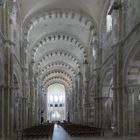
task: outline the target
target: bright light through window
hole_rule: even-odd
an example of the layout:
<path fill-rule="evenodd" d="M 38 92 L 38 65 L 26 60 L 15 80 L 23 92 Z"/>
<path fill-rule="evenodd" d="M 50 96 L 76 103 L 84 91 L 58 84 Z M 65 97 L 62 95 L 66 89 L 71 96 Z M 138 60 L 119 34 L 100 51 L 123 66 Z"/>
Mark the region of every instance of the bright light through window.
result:
<path fill-rule="evenodd" d="M 53 119 L 59 119 L 60 117 L 60 115 L 57 111 L 53 113 L 52 116 Z"/>
<path fill-rule="evenodd" d="M 54 96 L 54 101 L 57 102 L 58 102 L 58 96 Z"/>
<path fill-rule="evenodd" d="M 50 102 L 53 102 L 53 96 L 50 96 Z"/>
<path fill-rule="evenodd" d="M 95 53 L 96 55 L 95 50 L 95 49 L 93 47 L 92 53 L 95 58 Z"/>
<path fill-rule="evenodd" d="M 63 97 L 61 95 L 59 98 L 60 102 L 64 101 L 63 100 Z"/>
<path fill-rule="evenodd" d="M 61 121 L 65 119 L 65 110 L 66 112 L 65 107 L 65 87 L 63 85 L 59 84 L 54 84 L 48 87 L 47 98 L 48 105 L 47 108 L 47 119 L 52 121 L 56 120 L 60 120 Z"/>
<path fill-rule="evenodd" d="M 111 15 L 107 15 L 106 20 L 107 28 L 107 32 L 110 32 L 112 29 L 112 16 Z"/>

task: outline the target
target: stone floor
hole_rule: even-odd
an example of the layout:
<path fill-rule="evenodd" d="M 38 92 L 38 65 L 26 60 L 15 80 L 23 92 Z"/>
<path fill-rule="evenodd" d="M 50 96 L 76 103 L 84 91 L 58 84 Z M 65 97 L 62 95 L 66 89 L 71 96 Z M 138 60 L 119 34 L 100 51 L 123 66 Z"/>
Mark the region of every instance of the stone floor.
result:
<path fill-rule="evenodd" d="M 104 137 L 72 137 L 67 134 L 67 132 L 60 126 L 56 125 L 55 124 L 54 129 L 53 137 L 51 138 L 45 139 L 47 138 L 37 139 L 26 139 L 29 140 L 125 140 L 123 139 L 130 140 L 140 140 L 140 137 L 136 137 L 122 138 L 114 138 L 110 135 L 112 134 L 106 133 Z M 24 140 L 26 140 L 25 138 Z"/>

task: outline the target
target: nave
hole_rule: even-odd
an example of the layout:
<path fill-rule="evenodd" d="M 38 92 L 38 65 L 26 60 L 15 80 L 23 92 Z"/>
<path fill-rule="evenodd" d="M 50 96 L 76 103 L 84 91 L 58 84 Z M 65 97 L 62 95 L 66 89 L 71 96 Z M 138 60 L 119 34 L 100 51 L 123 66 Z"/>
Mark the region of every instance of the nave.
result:
<path fill-rule="evenodd" d="M 140 136 L 140 0 L 0 0 L 0 140 L 14 140 L 17 131 L 22 131 L 26 129 L 38 126 L 46 122 L 68 122 L 73 124 L 104 129 L 110 131 L 110 135 L 106 134 L 104 138 L 112 137 L 121 138 L 132 136 Z M 61 127 L 55 127 L 53 139 L 81 139 L 77 137 L 69 137 Z M 95 138 L 88 138 L 94 140 Z"/>

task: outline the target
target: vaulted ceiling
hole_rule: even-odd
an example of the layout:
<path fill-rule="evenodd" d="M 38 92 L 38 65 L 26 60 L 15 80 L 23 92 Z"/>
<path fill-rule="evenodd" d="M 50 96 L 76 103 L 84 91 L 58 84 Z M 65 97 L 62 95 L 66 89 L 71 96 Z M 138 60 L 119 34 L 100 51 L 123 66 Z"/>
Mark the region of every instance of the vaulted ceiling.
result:
<path fill-rule="evenodd" d="M 61 83 L 66 87 L 70 87 L 74 81 L 77 74 L 82 71 L 84 61 L 88 60 L 89 52 L 89 47 L 94 37 L 95 41 L 98 37 L 98 31 L 101 15 L 105 0 L 38 0 L 22 0 L 22 20 L 24 21 L 23 28 L 23 38 L 27 48 L 28 56 L 28 62 L 33 64 L 33 69 L 34 73 L 38 73 L 39 76 L 45 86 L 48 86 L 54 83 Z"/>

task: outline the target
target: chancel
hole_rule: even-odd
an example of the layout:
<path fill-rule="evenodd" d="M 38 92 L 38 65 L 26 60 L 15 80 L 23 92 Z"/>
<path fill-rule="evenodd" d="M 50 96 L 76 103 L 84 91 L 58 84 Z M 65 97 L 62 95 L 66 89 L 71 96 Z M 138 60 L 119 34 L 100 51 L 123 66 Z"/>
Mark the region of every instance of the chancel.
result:
<path fill-rule="evenodd" d="M 0 0 L 0 140 L 31 139 L 36 139 L 41 140 L 45 139 L 60 140 L 79 140 L 114 139 L 140 139 L 140 0 Z"/>

